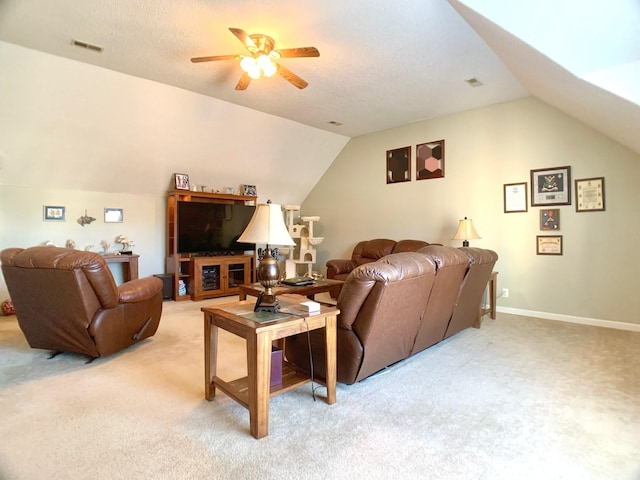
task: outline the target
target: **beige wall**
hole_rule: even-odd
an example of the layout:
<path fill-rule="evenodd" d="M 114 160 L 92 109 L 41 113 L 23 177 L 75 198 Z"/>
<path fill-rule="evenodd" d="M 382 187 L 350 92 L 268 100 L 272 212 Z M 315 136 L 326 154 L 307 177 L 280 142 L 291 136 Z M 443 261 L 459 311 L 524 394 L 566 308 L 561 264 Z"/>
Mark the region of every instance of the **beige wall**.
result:
<path fill-rule="evenodd" d="M 640 297 L 636 292 L 635 280 L 638 263 L 630 248 L 640 240 L 640 230 L 635 227 L 640 219 L 640 156 L 539 101 L 530 98 L 421 122 L 352 139 L 320 180 L 302 205 L 302 214 L 321 216 L 315 234 L 327 238 L 319 247 L 318 264 L 323 265 L 330 258 L 348 256 L 357 240 L 379 237 L 396 239 L 415 238 L 457 246 L 461 243 L 451 240 L 460 218 L 471 217 L 482 239 L 470 242 L 472 246 L 494 249 L 498 253 L 499 289 L 509 288 L 510 296 L 497 301 L 502 310 L 598 324 L 603 320 L 639 325 Z M 529 182 L 530 169 L 571 165 L 572 181 L 572 205 L 560 207 L 564 252 L 562 256 L 536 256 L 536 235 L 545 234 L 539 230 L 539 207 L 530 207 L 527 213 L 503 213 L 503 187 L 504 183 Z M 445 178 L 415 181 L 387 185 L 385 175 L 385 151 L 411 145 L 414 158 L 416 144 L 445 138 Z M 606 212 L 576 213 L 573 195 L 573 179 L 605 176 Z"/>

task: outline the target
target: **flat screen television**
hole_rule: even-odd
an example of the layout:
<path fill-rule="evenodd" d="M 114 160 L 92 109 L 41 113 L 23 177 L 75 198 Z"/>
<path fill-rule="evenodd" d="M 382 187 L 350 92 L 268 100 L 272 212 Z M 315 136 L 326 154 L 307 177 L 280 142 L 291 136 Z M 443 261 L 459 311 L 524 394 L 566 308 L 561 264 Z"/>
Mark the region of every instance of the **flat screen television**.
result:
<path fill-rule="evenodd" d="M 237 240 L 249 223 L 256 206 L 179 201 L 177 207 L 178 231 L 178 253 L 184 253 L 208 255 L 217 255 L 236 254 L 255 249 L 255 244 L 239 243 Z"/>

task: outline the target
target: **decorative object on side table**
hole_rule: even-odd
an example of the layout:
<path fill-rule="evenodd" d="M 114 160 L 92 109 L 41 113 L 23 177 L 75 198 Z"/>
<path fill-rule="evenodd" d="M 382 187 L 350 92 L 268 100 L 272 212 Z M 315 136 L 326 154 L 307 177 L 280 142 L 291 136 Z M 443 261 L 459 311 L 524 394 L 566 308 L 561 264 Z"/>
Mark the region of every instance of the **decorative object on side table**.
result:
<path fill-rule="evenodd" d="M 472 220 L 466 217 L 459 221 L 459 225 L 457 230 L 453 238 L 455 240 L 463 240 L 463 247 L 469 247 L 469 239 L 481 239 L 474 227 Z"/>
<path fill-rule="evenodd" d="M 445 139 L 421 144 L 416 146 L 416 180 L 439 178 L 445 177 L 444 171 L 445 149 Z"/>
<path fill-rule="evenodd" d="M 576 198 L 576 212 L 601 211 L 605 211 L 605 200 L 604 177 L 595 177 L 597 178 L 577 179 L 575 180 Z"/>
<path fill-rule="evenodd" d="M 256 276 L 258 281 L 265 289 L 264 293 L 259 295 L 254 308 L 258 312 L 277 312 L 280 306 L 272 290 L 278 283 L 280 279 L 280 274 L 277 260 L 272 255 L 272 247 L 276 245 L 282 245 L 295 246 L 294 242 L 290 236 L 285 225 L 280 204 L 273 204 L 270 200 L 265 204 L 258 204 L 248 226 L 240 236 L 238 242 L 245 243 L 266 244 L 263 257 L 259 259 L 259 263 L 256 269 Z"/>
<path fill-rule="evenodd" d="M 571 205 L 571 191 L 570 178 L 571 166 L 560 167 L 531 170 L 531 206 L 538 206 L 561 205 Z"/>
<path fill-rule="evenodd" d="M 255 185 L 243 185 L 243 194 L 246 196 L 257 196 L 257 189 Z"/>
<path fill-rule="evenodd" d="M 120 234 L 120 235 L 116 237 L 115 242 L 118 243 L 122 244 L 122 249 L 118 252 L 116 253 L 123 254 L 131 254 L 132 252 L 131 247 L 135 245 L 134 244 L 133 241 L 129 239 L 126 235 L 122 234 Z"/>

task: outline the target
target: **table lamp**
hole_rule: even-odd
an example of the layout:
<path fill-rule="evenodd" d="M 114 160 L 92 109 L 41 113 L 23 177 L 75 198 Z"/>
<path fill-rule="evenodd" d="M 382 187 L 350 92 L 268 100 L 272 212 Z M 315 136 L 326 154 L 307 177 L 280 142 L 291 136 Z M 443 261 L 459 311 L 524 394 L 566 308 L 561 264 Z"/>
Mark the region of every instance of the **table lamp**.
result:
<path fill-rule="evenodd" d="M 266 289 L 259 295 L 254 308 L 255 312 L 276 312 L 281 308 L 271 288 L 279 283 L 280 275 L 277 259 L 273 257 L 271 246 L 276 245 L 282 245 L 295 246 L 295 242 L 291 238 L 285 225 L 280 205 L 274 204 L 269 200 L 266 204 L 258 204 L 248 225 L 237 241 L 244 243 L 267 244 L 263 255 L 260 259 L 256 271 L 256 276 L 259 283 Z"/>
<path fill-rule="evenodd" d="M 465 218 L 459 221 L 458 229 L 453 238 L 457 240 L 463 240 L 463 247 L 469 247 L 469 239 L 479 239 L 481 238 L 478 234 L 473 225 L 472 219 Z"/>

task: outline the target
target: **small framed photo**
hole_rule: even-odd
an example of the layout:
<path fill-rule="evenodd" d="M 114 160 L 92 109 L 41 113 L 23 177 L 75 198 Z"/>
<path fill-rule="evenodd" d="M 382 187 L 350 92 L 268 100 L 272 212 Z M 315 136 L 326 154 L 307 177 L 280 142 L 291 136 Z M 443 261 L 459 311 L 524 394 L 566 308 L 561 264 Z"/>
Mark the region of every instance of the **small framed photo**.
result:
<path fill-rule="evenodd" d="M 531 206 L 571 205 L 571 189 L 570 176 L 571 167 L 566 166 L 561 167 L 531 170 Z"/>
<path fill-rule="evenodd" d="M 445 139 L 416 145 L 416 180 L 442 178 L 446 175 L 444 173 L 445 147 Z"/>
<path fill-rule="evenodd" d="M 526 212 L 528 211 L 527 202 L 527 182 L 522 182 L 520 183 L 516 183 L 504 184 L 504 213 Z"/>
<path fill-rule="evenodd" d="M 257 196 L 257 189 L 255 185 L 243 185 L 243 194 L 246 196 Z"/>
<path fill-rule="evenodd" d="M 605 210 L 605 198 L 604 177 L 595 177 L 597 178 L 579 179 L 575 179 L 576 212 L 603 211 Z"/>
<path fill-rule="evenodd" d="M 104 219 L 105 223 L 123 223 L 123 209 L 119 208 L 104 208 Z"/>
<path fill-rule="evenodd" d="M 411 181 L 410 172 L 411 146 L 386 151 L 386 183 L 389 184 Z"/>
<path fill-rule="evenodd" d="M 65 206 L 49 206 L 45 205 L 43 209 L 43 217 L 44 221 L 65 221 Z"/>
<path fill-rule="evenodd" d="M 175 188 L 179 190 L 190 190 L 190 187 L 189 176 L 186 174 L 175 173 Z"/>
<path fill-rule="evenodd" d="M 537 255 L 563 255 L 563 247 L 562 243 L 563 237 L 560 235 L 540 235 L 536 237 L 537 247 Z"/>
<path fill-rule="evenodd" d="M 540 212 L 540 230 L 560 230 L 560 209 L 541 209 Z"/>

